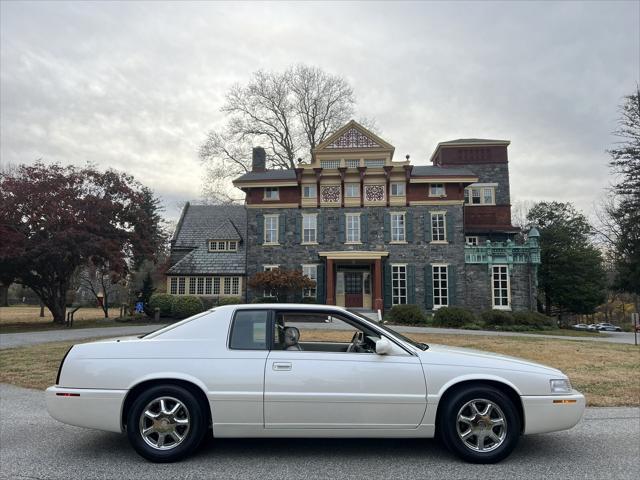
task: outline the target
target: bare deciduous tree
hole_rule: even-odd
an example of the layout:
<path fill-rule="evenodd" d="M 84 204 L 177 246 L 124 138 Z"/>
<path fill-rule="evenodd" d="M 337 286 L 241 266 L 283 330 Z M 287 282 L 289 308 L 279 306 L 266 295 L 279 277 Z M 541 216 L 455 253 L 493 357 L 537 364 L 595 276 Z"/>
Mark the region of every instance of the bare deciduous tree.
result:
<path fill-rule="evenodd" d="M 108 309 L 111 305 L 112 300 L 117 296 L 118 290 L 118 282 L 120 278 L 117 274 L 109 270 L 107 265 L 88 265 L 81 268 L 78 275 L 79 287 L 86 289 L 98 302 L 102 296 L 102 302 L 99 306 L 102 308 L 105 318 L 109 317 Z"/>
<path fill-rule="evenodd" d="M 206 140 L 199 150 L 199 156 L 207 172 L 203 187 L 205 197 L 216 203 L 227 203 L 240 199 L 230 188 L 230 179 L 250 171 L 252 146 L 262 145 L 266 150 L 268 168 L 286 169 L 295 167 L 298 158 L 309 158 L 311 150 L 347 121 L 353 114 L 355 101 L 353 91 L 345 79 L 337 75 L 330 74 L 319 68 L 305 65 L 295 65 L 283 72 L 257 71 L 246 85 L 234 85 L 227 94 L 226 102 L 221 111 L 229 116 L 223 129 L 209 132 Z"/>

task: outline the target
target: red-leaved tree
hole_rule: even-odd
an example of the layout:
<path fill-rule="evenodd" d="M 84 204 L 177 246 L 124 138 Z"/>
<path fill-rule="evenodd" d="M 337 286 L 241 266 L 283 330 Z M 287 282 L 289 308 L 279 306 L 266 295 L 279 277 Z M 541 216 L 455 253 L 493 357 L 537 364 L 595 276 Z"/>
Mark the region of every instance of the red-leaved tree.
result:
<path fill-rule="evenodd" d="M 64 323 L 66 311 L 66 295 L 72 276 L 78 267 L 89 264 L 108 265 L 114 275 L 125 276 L 132 262 L 141 258 L 152 258 L 163 240 L 159 217 L 152 215 L 145 205 L 149 200 L 149 191 L 129 175 L 112 171 L 101 172 L 90 166 L 82 168 L 38 163 L 31 166 L 20 166 L 16 171 L 0 173 L 0 271 L 3 277 L 30 287 L 50 310 L 56 323 Z"/>

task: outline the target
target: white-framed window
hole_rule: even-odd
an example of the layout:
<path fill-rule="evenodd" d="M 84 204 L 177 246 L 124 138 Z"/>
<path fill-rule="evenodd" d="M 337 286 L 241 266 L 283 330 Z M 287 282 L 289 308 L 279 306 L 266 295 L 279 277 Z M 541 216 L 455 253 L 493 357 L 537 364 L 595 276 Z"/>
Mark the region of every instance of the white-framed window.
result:
<path fill-rule="evenodd" d="M 432 183 L 430 184 L 429 185 L 429 196 L 434 197 L 446 196 L 445 184 L 441 183 Z"/>
<path fill-rule="evenodd" d="M 302 239 L 302 243 L 317 243 L 317 214 L 303 214 L 302 223 L 303 234 Z"/>
<path fill-rule="evenodd" d="M 204 295 L 204 283 L 205 285 L 204 277 L 197 277 L 196 282 L 196 294 L 199 295 Z"/>
<path fill-rule="evenodd" d="M 443 242 L 447 241 L 446 236 L 446 214 L 443 212 L 431 212 L 431 230 L 432 242 Z"/>
<path fill-rule="evenodd" d="M 508 267 L 505 265 L 494 265 L 492 268 L 492 300 L 494 309 L 510 310 L 510 281 L 508 271 Z"/>
<path fill-rule="evenodd" d="M 310 279 L 316 282 L 317 286 L 317 265 L 313 264 L 308 265 L 302 265 L 303 276 L 304 275 Z M 303 291 L 303 297 L 307 297 L 316 298 L 316 287 L 311 288 L 305 288 Z"/>
<path fill-rule="evenodd" d="M 213 283 L 212 294 L 215 296 L 219 296 L 220 294 L 220 277 L 214 277 L 213 279 Z"/>
<path fill-rule="evenodd" d="M 206 277 L 205 279 L 204 294 L 209 296 L 212 295 L 212 277 Z"/>
<path fill-rule="evenodd" d="M 433 306 L 434 310 L 439 308 L 448 306 L 448 278 L 447 265 L 432 265 L 433 291 Z"/>
<path fill-rule="evenodd" d="M 397 197 L 401 197 L 406 196 L 406 184 L 403 182 L 392 182 L 390 186 L 391 192 L 391 196 Z"/>
<path fill-rule="evenodd" d="M 479 242 L 479 237 L 477 236 L 466 236 L 465 239 L 465 244 L 469 246 L 478 246 Z"/>
<path fill-rule="evenodd" d="M 209 252 L 234 252 L 238 250 L 238 241 L 229 241 L 209 240 Z"/>
<path fill-rule="evenodd" d="M 277 244 L 278 242 L 279 219 L 279 215 L 264 215 L 264 234 L 265 244 Z"/>
<path fill-rule="evenodd" d="M 189 282 L 189 295 L 195 295 L 196 293 L 196 278 L 194 277 L 188 277 Z"/>
<path fill-rule="evenodd" d="M 232 277 L 223 277 L 223 295 L 231 295 L 231 291 L 232 291 L 231 287 L 232 281 Z"/>
<path fill-rule="evenodd" d="M 360 213 L 346 213 L 345 216 L 345 225 L 346 243 L 361 243 Z"/>
<path fill-rule="evenodd" d="M 359 159 L 346 159 L 345 163 L 347 168 L 355 168 L 359 167 L 360 161 Z"/>
<path fill-rule="evenodd" d="M 231 290 L 231 295 L 236 296 L 240 295 L 240 277 L 232 277 Z"/>
<path fill-rule="evenodd" d="M 178 278 L 176 277 L 171 277 L 170 280 L 170 294 L 175 295 L 177 295 L 178 291 Z"/>
<path fill-rule="evenodd" d="M 279 188 L 277 187 L 265 187 L 264 190 L 264 199 L 267 200 L 278 200 L 279 198 Z"/>
<path fill-rule="evenodd" d="M 302 186 L 302 190 L 303 198 L 317 198 L 317 185 L 315 184 L 305 184 Z"/>
<path fill-rule="evenodd" d="M 271 265 L 263 265 L 263 271 L 267 272 L 279 268 L 279 264 L 275 264 Z M 265 289 L 263 292 L 263 296 L 266 297 L 275 297 L 277 293 L 273 290 L 269 290 Z"/>
<path fill-rule="evenodd" d="M 360 184 L 358 183 L 345 183 L 345 197 L 348 198 L 359 198 L 360 196 Z"/>
<path fill-rule="evenodd" d="M 404 242 L 406 238 L 405 225 L 405 213 L 399 213 L 395 212 L 390 214 L 391 228 L 391 242 Z"/>
<path fill-rule="evenodd" d="M 407 265 L 401 265 L 391 264 L 392 298 L 392 305 L 398 305 L 407 303 Z"/>
<path fill-rule="evenodd" d="M 185 287 L 186 281 L 185 277 L 179 277 L 178 280 L 178 287 L 177 294 L 179 295 L 183 295 L 187 292 L 186 291 Z"/>
<path fill-rule="evenodd" d="M 464 194 L 465 204 L 474 205 L 495 205 L 495 185 L 478 185 L 474 186 L 466 187 Z"/>

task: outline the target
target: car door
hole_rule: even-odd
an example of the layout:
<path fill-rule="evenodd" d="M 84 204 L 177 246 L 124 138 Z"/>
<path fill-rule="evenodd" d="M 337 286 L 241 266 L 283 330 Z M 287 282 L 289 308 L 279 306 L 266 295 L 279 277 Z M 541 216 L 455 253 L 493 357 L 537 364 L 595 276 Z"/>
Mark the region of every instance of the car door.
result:
<path fill-rule="evenodd" d="M 302 428 L 333 429 L 409 429 L 417 427 L 421 421 L 426 407 L 426 387 L 422 367 L 418 357 L 404 351 L 395 355 L 380 355 L 373 353 L 291 350 L 270 350 L 265 367 L 264 417 L 266 429 L 298 429 Z"/>

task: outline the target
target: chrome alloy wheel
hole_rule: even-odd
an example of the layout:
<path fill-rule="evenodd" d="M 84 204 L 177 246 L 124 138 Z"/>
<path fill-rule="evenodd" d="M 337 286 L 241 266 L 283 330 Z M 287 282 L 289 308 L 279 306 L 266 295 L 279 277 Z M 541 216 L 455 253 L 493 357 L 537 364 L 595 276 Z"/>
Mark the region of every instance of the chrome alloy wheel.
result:
<path fill-rule="evenodd" d="M 456 425 L 458 435 L 466 447 L 474 451 L 483 453 L 492 451 L 502 445 L 506 437 L 507 431 L 507 424 L 505 415 L 499 407 L 495 403 L 485 399 L 474 399 L 464 404 L 457 414 Z"/>
<path fill-rule="evenodd" d="M 146 443 L 151 447 L 157 450 L 170 450 L 180 445 L 187 436 L 190 428 L 190 415 L 188 410 L 184 403 L 173 397 L 168 397 L 159 397 L 149 402 L 143 410 L 139 420 L 139 432 Z"/>

